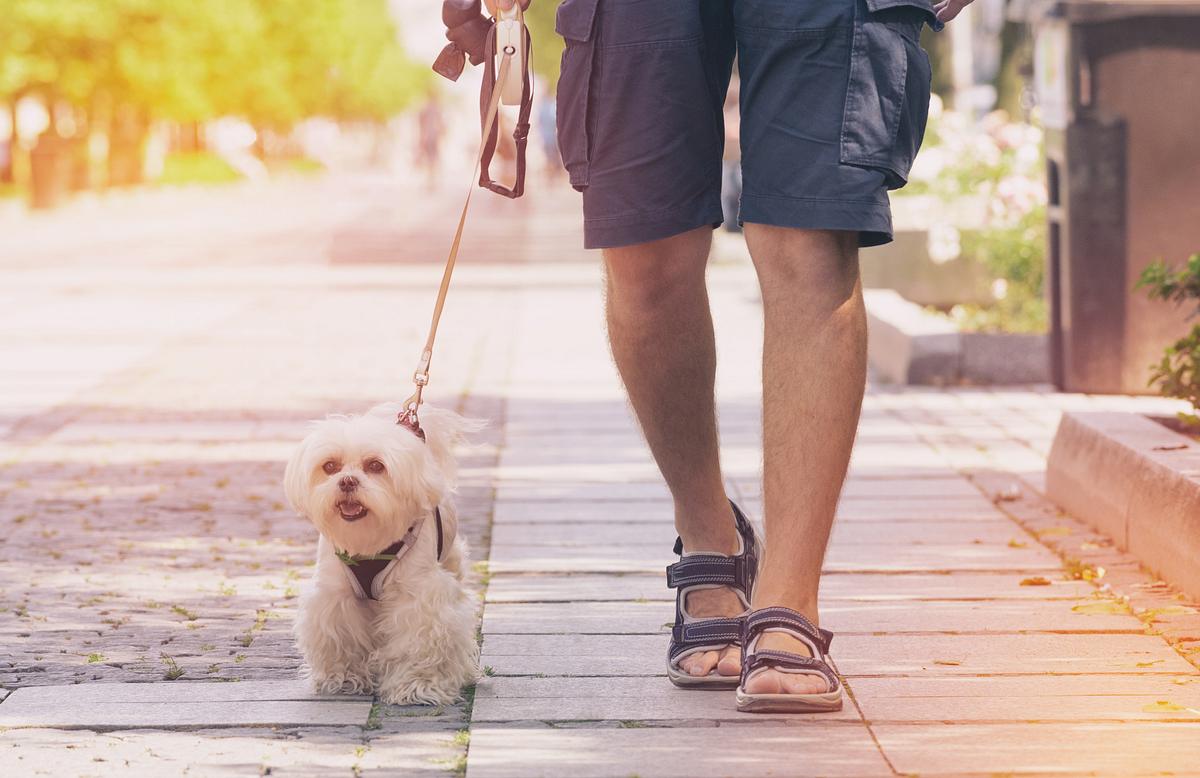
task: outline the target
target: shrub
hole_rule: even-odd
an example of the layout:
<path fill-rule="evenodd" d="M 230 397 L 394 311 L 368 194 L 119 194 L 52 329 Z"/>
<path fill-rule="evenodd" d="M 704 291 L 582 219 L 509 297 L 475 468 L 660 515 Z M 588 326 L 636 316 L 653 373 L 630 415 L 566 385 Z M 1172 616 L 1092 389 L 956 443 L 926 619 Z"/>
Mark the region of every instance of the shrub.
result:
<path fill-rule="evenodd" d="M 1164 396 L 1186 400 L 1192 407 L 1192 413 L 1179 413 L 1180 419 L 1190 426 L 1200 427 L 1200 324 L 1195 324 L 1190 332 L 1167 348 L 1160 362 L 1151 366 L 1150 385 L 1155 385 Z M 1171 302 L 1180 305 L 1196 305 L 1193 315 L 1200 314 L 1200 254 L 1193 254 L 1182 269 L 1175 270 L 1162 261 L 1152 263 L 1142 273 L 1135 288 L 1147 289 L 1150 298 Z"/>

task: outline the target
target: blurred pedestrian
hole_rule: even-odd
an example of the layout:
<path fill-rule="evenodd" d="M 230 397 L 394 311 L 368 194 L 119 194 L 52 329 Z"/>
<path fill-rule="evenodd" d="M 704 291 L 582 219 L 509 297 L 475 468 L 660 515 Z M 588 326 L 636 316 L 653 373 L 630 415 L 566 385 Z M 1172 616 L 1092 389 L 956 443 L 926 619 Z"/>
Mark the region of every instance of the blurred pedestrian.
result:
<path fill-rule="evenodd" d="M 426 178 L 426 187 L 431 190 L 435 187 L 440 167 L 440 145 L 445 126 L 438 93 L 434 90 L 429 95 L 417 116 L 418 134 L 416 152 L 417 169 L 424 171 Z"/>

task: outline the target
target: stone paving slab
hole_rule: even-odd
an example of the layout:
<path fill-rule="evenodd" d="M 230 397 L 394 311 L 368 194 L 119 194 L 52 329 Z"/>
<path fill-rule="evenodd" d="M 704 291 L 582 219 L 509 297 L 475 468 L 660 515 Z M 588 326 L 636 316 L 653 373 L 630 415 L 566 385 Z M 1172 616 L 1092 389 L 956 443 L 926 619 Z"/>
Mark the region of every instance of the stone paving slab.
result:
<path fill-rule="evenodd" d="M 871 722 L 988 722 L 1132 720 L 1157 721 L 1200 721 L 1200 673 L 1176 675 L 1043 675 L 917 678 L 854 678 L 848 682 L 865 719 Z"/>
<path fill-rule="evenodd" d="M 1189 674 L 1195 669 L 1158 636 L 1125 634 L 1034 634 L 961 635 L 848 635 L 838 638 L 833 655 L 839 671 L 851 675 L 941 675 L 1079 673 L 1093 674 L 1153 672 Z"/>
<path fill-rule="evenodd" d="M 587 721 L 747 721 L 748 715 L 736 711 L 732 692 L 701 692 L 685 690 L 640 677 L 558 677 L 552 678 L 495 677 L 483 679 L 478 685 L 472 722 L 531 721 L 554 722 Z M 852 705 L 846 705 L 841 711 L 818 715 L 796 715 L 754 716 L 754 720 L 774 719 L 808 723 L 827 721 L 857 721 L 860 717 Z"/>
<path fill-rule="evenodd" d="M 846 635 L 836 637 L 832 654 L 839 671 L 848 675 L 956 675 L 1061 673 L 1120 674 L 1147 672 L 1186 675 L 1196 670 L 1157 636 L 1120 634 L 1056 634 L 1034 633 L 982 635 Z M 657 676 L 664 675 L 667 635 L 489 635 L 485 633 L 481 661 L 500 675 Z"/>
<path fill-rule="evenodd" d="M 1003 774 L 1138 776 L 1161 775 L 1196 775 L 1200 759 L 1200 726 L 1188 723 L 1121 723 L 969 725 L 879 725 L 871 728 L 897 772 L 907 775 L 934 776 Z"/>
<path fill-rule="evenodd" d="M 553 468 L 548 468 L 545 474 L 520 475 L 517 468 L 509 468 L 495 471 L 496 488 L 495 500 L 498 504 L 510 501 L 519 502 L 622 503 L 632 501 L 660 501 L 670 506 L 670 493 L 655 470 L 643 480 L 610 479 L 606 482 L 598 475 L 604 468 L 598 468 L 594 471 L 589 467 L 584 467 L 588 472 L 596 474 L 591 482 L 570 480 L 569 477 L 556 476 Z M 508 483 L 515 480 L 522 483 Z"/>
<path fill-rule="evenodd" d="M 287 729 L 252 728 L 181 731 L 147 730 L 100 732 L 73 730 L 23 729 L 0 732 L 0 774 L 11 776 L 163 776 L 186 775 L 219 776 L 289 776 L 370 775 L 444 777 L 453 766 L 460 750 L 452 744 L 459 723 L 413 720 L 404 732 L 365 733 L 360 726 Z"/>
<path fill-rule="evenodd" d="M 48 727 L 71 729 L 109 730 L 113 729 L 242 726 L 264 727 L 365 725 L 371 710 L 371 700 L 304 700 L 189 702 L 184 701 L 154 702 L 94 702 L 78 703 L 23 701 L 8 699 L 0 707 L 0 727 Z"/>
<path fill-rule="evenodd" d="M 1034 540 L 998 512 L 993 520 L 966 522 L 949 520 L 931 521 L 863 521 L 835 523 L 830 541 L 832 545 L 875 545 L 884 540 L 897 545 L 949 544 L 1006 544 L 1010 542 L 1027 546 Z M 524 523 L 508 522 L 494 527 L 492 533 L 492 548 L 514 545 L 593 546 L 672 545 L 676 536 L 674 528 L 663 523 L 621 522 L 598 522 L 594 525 L 579 523 Z"/>
<path fill-rule="evenodd" d="M 570 522 L 584 523 L 589 526 L 611 521 L 634 523 L 654 524 L 664 527 L 673 527 L 674 516 L 671 502 L 662 499 L 584 502 L 571 500 L 548 500 L 514 499 L 498 499 L 494 504 L 493 521 L 497 527 L 512 523 L 547 523 L 554 524 Z"/>
<path fill-rule="evenodd" d="M 67 685 L 27 687 L 14 691 L 0 711 L 5 711 L 9 705 L 28 704 L 32 705 L 55 704 L 83 705 L 97 703 L 142 703 L 177 702 L 181 703 L 269 701 L 351 701 L 370 700 L 365 696 L 321 694 L 313 692 L 306 682 L 300 679 L 261 681 L 205 682 L 176 681 L 152 683 L 86 683 Z"/>
<path fill-rule="evenodd" d="M 899 546 L 891 544 L 838 545 L 830 548 L 825 565 L 827 571 L 851 572 L 856 571 L 1018 571 L 1059 572 L 1062 566 L 1058 557 L 1042 546 L 1012 547 L 1006 543 L 994 542 L 990 544 L 960 544 L 930 543 L 922 545 Z M 504 545 L 493 548 L 488 568 L 493 572 L 657 572 L 676 560 L 668 544 L 619 546 L 598 544 L 581 546 Z"/>
<path fill-rule="evenodd" d="M 556 729 L 485 726 L 473 728 L 467 778 L 608 778 L 623 776 L 655 778 L 803 778 L 807 776 L 880 776 L 892 774 L 863 725 L 852 723 L 812 723 L 790 726 L 767 723 L 753 728 L 737 727 Z"/>
<path fill-rule="evenodd" d="M 1124 613 L 1080 613 L 1073 610 L 1076 605 L 1093 603 L 1094 600 L 1038 602 L 1034 609 L 1028 601 L 941 602 L 937 601 L 908 602 L 904 601 L 878 602 L 826 601 L 821 608 L 821 625 L 839 635 L 888 633 L 892 634 L 946 632 L 971 633 L 1001 632 L 1144 633 L 1145 625 L 1132 615 Z M 537 634 L 560 633 L 595 634 L 667 634 L 674 617 L 674 603 L 661 602 L 627 602 L 533 603 L 511 604 L 489 603 L 484 610 L 483 627 L 486 634 Z"/>
<path fill-rule="evenodd" d="M 986 600 L 1009 599 L 1031 600 L 1083 598 L 1095 590 L 1089 582 L 1046 576 L 1047 585 L 1025 587 L 1020 583 L 1026 576 L 1010 573 L 983 573 L 959 572 L 946 574 L 930 573 L 886 574 L 872 573 L 832 573 L 824 576 L 821 583 L 821 601 L 850 600 Z M 489 603 L 534 602 L 580 602 L 614 600 L 639 600 L 674 601 L 674 590 L 667 589 L 664 574 L 521 574 L 499 573 L 490 578 L 487 595 Z"/>

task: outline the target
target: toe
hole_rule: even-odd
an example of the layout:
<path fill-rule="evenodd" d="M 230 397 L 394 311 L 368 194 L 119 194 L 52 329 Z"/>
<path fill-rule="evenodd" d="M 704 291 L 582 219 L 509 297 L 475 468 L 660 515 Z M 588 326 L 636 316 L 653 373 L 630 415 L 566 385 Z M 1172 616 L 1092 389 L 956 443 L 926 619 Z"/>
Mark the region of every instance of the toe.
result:
<path fill-rule="evenodd" d="M 806 674 L 784 673 L 779 673 L 783 693 L 796 694 L 820 694 L 828 691 L 828 682 L 822 677 Z"/>
<path fill-rule="evenodd" d="M 726 676 L 736 676 L 740 674 L 741 670 L 741 656 L 740 647 L 733 645 L 729 645 L 721 653 L 717 666 L 717 671 L 719 675 Z"/>
<path fill-rule="evenodd" d="M 823 677 L 813 675 L 793 673 L 785 673 L 769 668 L 755 673 L 747 680 L 744 686 L 744 691 L 749 694 L 820 694 L 829 691 L 828 684 Z"/>
<path fill-rule="evenodd" d="M 771 669 L 764 669 L 754 673 L 745 681 L 744 690 L 747 694 L 777 694 L 783 692 L 780 680 L 780 673 Z"/>
<path fill-rule="evenodd" d="M 685 672 L 694 677 L 703 677 L 708 675 L 717 664 L 720 655 L 715 651 L 707 651 L 694 654 L 680 661 L 679 666 Z"/>

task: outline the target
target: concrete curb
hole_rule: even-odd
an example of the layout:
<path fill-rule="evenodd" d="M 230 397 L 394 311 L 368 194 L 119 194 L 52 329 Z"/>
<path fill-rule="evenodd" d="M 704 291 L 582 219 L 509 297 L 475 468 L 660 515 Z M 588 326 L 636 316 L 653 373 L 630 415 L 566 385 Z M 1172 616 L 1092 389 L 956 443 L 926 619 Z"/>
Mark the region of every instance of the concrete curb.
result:
<path fill-rule="evenodd" d="M 972 333 L 959 332 L 953 321 L 907 300 L 894 291 L 885 289 L 864 290 L 869 323 L 868 357 L 877 377 L 887 383 L 930 385 L 971 384 L 1023 384 L 1044 383 L 1049 380 L 1048 338 L 1039 334 Z"/>
<path fill-rule="evenodd" d="M 1113 538 L 1119 548 L 1132 554 L 1164 580 L 1194 597 L 1200 596 L 1200 444 L 1141 415 L 1129 413 L 1066 413 L 1060 422 L 1048 460 L 1046 479 L 1047 496 L 1066 511 Z"/>

